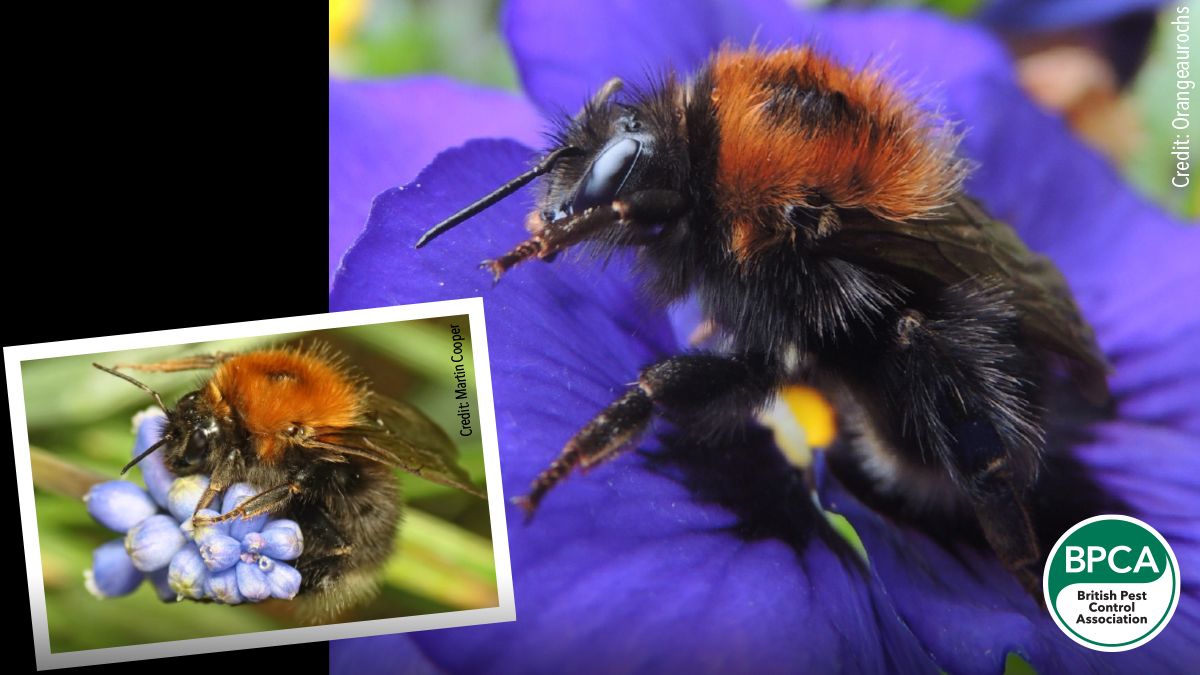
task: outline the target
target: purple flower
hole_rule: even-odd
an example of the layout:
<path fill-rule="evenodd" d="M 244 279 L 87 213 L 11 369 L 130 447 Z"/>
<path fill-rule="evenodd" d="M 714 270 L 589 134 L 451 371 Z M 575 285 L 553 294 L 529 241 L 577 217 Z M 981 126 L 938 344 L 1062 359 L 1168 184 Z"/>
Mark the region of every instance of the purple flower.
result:
<path fill-rule="evenodd" d="M 299 592 L 300 572 L 281 561 L 297 559 L 303 552 L 303 539 L 297 522 L 271 518 L 267 513 L 246 521 L 240 519 L 194 526 L 192 515 L 210 479 L 202 474 L 171 480 L 158 451 L 139 463 L 151 493 L 127 481 L 113 481 L 95 486 L 87 497 L 89 512 L 100 523 L 127 536 L 107 543 L 95 549 L 92 569 L 85 571 L 85 586 L 100 599 L 130 594 L 148 577 L 163 601 L 210 598 L 226 604 L 236 604 L 248 599 L 256 601 L 271 596 L 289 600 Z M 137 456 L 159 439 L 161 428 L 156 424 L 140 424 L 132 456 Z M 257 493 L 248 484 L 232 485 L 223 495 L 222 505 L 231 509 Z M 195 513 L 206 518 L 221 514 L 207 508 Z M 237 566 L 254 567 L 254 572 L 238 572 Z M 170 514 L 160 512 L 156 503 L 170 509 Z M 135 426 L 143 420 L 135 417 Z"/>
<path fill-rule="evenodd" d="M 1158 529 L 1174 547 L 1184 581 L 1184 595 L 1170 625 L 1149 644 L 1127 653 L 1092 652 L 1070 641 L 992 556 L 948 549 L 915 530 L 862 506 L 816 464 L 822 505 L 847 517 L 861 537 L 870 561 L 866 568 L 811 504 L 805 480 L 785 463 L 764 431 L 714 447 L 680 443 L 670 431 L 588 474 L 575 475 L 548 496 L 532 524 L 513 505 L 506 510 L 519 620 L 493 625 L 331 643 L 331 672 L 356 672 L 390 653 L 454 672 L 906 672 L 1000 673 L 1008 653 L 1020 654 L 1041 674 L 1085 672 L 1184 672 L 1200 661 L 1200 598 L 1193 580 L 1200 571 L 1200 300 L 1199 231 L 1187 229 L 1140 199 L 1107 166 L 1019 92 L 1002 48 L 981 32 L 909 12 L 804 14 L 780 0 L 667 0 L 656 3 L 578 3 L 514 0 L 505 9 L 505 28 L 527 93 L 542 111 L 573 110 L 607 78 L 671 64 L 690 72 L 726 39 L 769 46 L 812 40 L 852 66 L 877 58 L 966 131 L 960 152 L 980 164 L 967 189 L 1061 267 L 1113 365 L 1114 416 L 1060 436 L 1067 457 L 1082 464 L 1105 496 Z M 642 301 L 626 257 L 618 257 L 605 269 L 572 262 L 523 264 L 496 286 L 475 266 L 521 242 L 533 192 L 528 187 L 420 250 L 411 248 L 423 230 L 525 170 L 540 153 L 511 140 L 477 140 L 442 154 L 410 184 L 378 195 L 363 233 L 344 258 L 330 295 L 332 311 L 479 296 L 485 301 L 506 496 L 522 495 L 575 431 L 622 392 L 644 364 L 682 350 L 668 316 Z M 368 130 L 334 129 L 344 155 L 374 143 Z M 409 109 L 408 133 L 436 127 L 444 105 L 432 103 L 423 122 Z M 504 116 L 479 100 L 476 114 L 496 121 Z M 330 173 L 332 195 L 354 177 Z"/>

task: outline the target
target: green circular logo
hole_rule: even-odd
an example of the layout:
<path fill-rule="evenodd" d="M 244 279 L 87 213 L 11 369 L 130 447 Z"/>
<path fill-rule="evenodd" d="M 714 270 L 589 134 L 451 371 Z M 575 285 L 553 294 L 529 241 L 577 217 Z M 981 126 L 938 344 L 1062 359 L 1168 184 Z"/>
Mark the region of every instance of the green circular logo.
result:
<path fill-rule="evenodd" d="M 1096 516 L 1078 523 L 1061 537 L 1051 552 L 1044 573 L 1043 585 L 1047 607 L 1058 626 L 1077 643 L 1098 651 L 1117 652 L 1135 648 L 1154 638 L 1168 623 L 1179 601 L 1180 581 L 1177 560 L 1167 541 L 1150 526 L 1134 518 L 1118 515 Z"/>

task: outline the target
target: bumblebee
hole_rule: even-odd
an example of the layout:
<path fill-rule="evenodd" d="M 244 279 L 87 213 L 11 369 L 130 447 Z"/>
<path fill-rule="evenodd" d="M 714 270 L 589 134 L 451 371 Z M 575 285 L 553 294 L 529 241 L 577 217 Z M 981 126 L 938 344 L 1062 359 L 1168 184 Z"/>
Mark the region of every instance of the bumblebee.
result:
<path fill-rule="evenodd" d="M 959 514 L 1035 598 L 1039 596 L 1040 545 L 1030 505 L 1045 447 L 1044 391 L 1067 373 L 1080 393 L 1097 406 L 1106 399 L 1108 366 L 1062 275 L 1048 259 L 1029 250 L 1009 226 L 992 218 L 962 190 L 969 166 L 956 156 L 954 131 L 917 107 L 881 71 L 851 71 L 810 48 L 719 51 L 687 82 L 668 74 L 657 85 L 624 95 L 620 78 L 606 82 L 577 115 L 561 123 L 550 152 L 535 168 L 426 232 L 417 248 L 543 174 L 537 208 L 526 219 L 531 238 L 485 265 L 497 278 L 525 259 L 549 260 L 575 244 L 586 243 L 601 255 L 623 246 L 637 249 L 647 294 L 666 304 L 693 294 L 718 337 L 715 349 L 684 354 L 645 367 L 632 387 L 576 434 L 520 501 L 529 514 L 574 467 L 588 468 L 630 447 L 658 413 L 677 421 L 744 420 L 789 382 L 803 381 L 819 388 L 835 405 L 844 436 L 827 457 L 831 470 L 864 501 L 915 521 L 934 510 Z"/>
<path fill-rule="evenodd" d="M 167 416 L 161 439 L 123 468 L 122 474 L 161 447 L 165 465 L 176 477 L 206 473 L 211 479 L 195 511 L 210 507 L 223 490 L 243 481 L 261 492 L 219 517 L 192 516 L 195 525 L 251 518 L 267 512 L 297 521 L 304 539 L 304 551 L 295 566 L 302 576 L 299 594 L 308 596 L 308 614 L 327 619 L 376 592 L 378 572 L 390 555 L 401 513 L 398 481 L 393 468 L 484 498 L 457 463 L 457 450 L 445 432 L 415 407 L 374 394 L 365 379 L 352 374 L 340 357 L 324 346 L 302 349 L 284 348 L 196 356 L 153 364 L 118 364 L 116 368 L 163 372 L 212 369 L 211 376 L 169 409 L 150 387 L 114 369 L 93 364 L 150 392 Z"/>

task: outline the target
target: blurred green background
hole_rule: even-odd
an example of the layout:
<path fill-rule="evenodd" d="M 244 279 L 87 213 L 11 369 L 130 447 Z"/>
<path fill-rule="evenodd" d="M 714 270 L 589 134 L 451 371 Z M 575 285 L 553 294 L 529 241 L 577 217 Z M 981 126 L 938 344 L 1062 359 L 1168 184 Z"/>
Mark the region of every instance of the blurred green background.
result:
<path fill-rule="evenodd" d="M 1174 7 L 1168 3 L 1159 14 L 1159 29 L 1152 40 L 1146 62 L 1131 82 L 1112 85 L 1110 78 L 1087 59 L 1086 49 L 1103 41 L 1120 40 L 1122 27 L 1097 38 L 1097 32 L 1081 29 L 1055 32 L 1004 34 L 1017 58 L 1023 79 L 1046 106 L 1060 112 L 1092 144 L 1100 148 L 1143 195 L 1182 218 L 1200 219 L 1200 173 L 1194 173 L 1190 188 L 1174 188 L 1169 182 L 1175 171 L 1175 158 L 1168 154 L 1176 132 L 1169 123 L 1174 115 L 1175 69 L 1174 34 L 1162 29 Z M 418 73 L 440 73 L 469 82 L 518 92 L 519 80 L 496 23 L 502 0 L 330 0 L 329 68 L 332 75 L 346 78 L 395 76 Z M 985 0 L 898 0 L 870 1 L 790 0 L 797 6 L 848 5 L 921 6 L 969 21 L 985 4 Z M 1061 73 L 1061 80 L 1044 76 L 1048 72 Z"/>
<path fill-rule="evenodd" d="M 458 434 L 449 324 L 470 329 L 467 315 L 168 347 L 24 361 L 21 368 L 31 449 L 113 481 L 130 458 L 134 438 L 130 420 L 136 412 L 155 406 L 152 397 L 130 383 L 93 368 L 91 364 L 152 363 L 182 356 L 322 340 L 347 356 L 350 364 L 370 379 L 374 392 L 413 404 L 450 433 L 460 450 L 460 462 L 477 485 L 485 485 L 480 433 L 465 439 Z M 303 626 L 294 603 L 275 600 L 231 606 L 187 602 L 163 604 L 147 582 L 130 596 L 99 601 L 85 590 L 83 572 L 90 567 L 93 548 L 119 536 L 91 520 L 82 501 L 47 489 L 56 477 L 35 471 L 35 502 L 52 653 L 251 632 Z M 398 471 L 407 505 L 393 555 L 385 569 L 383 590 L 375 599 L 339 617 L 339 621 L 357 621 L 498 606 L 496 579 L 488 506 L 484 501 Z M 168 407 L 208 376 L 207 370 L 175 373 L 133 373 L 135 377 L 160 393 Z M 474 361 L 467 340 L 471 410 L 479 411 L 474 382 Z M 140 473 L 134 468 L 124 477 L 142 485 Z"/>

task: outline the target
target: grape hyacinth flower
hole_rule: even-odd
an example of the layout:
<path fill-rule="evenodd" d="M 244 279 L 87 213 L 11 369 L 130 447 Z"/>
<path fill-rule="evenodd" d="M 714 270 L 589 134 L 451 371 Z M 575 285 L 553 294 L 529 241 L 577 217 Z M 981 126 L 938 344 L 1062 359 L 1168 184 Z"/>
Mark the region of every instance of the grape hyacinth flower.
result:
<path fill-rule="evenodd" d="M 303 551 L 303 539 L 297 522 L 264 514 L 248 520 L 239 519 L 194 527 L 192 515 L 209 481 L 208 476 L 196 475 L 173 479 L 158 451 L 139 462 L 148 490 L 126 481 L 112 481 L 94 486 L 85 499 L 94 520 L 126 537 L 105 543 L 95 550 L 92 569 L 84 571 L 87 588 L 100 599 L 130 594 L 148 577 L 163 600 L 206 599 L 225 604 L 237 604 L 247 600 L 256 602 L 271 597 L 290 600 L 299 592 L 300 573 L 285 561 L 297 559 Z M 210 518 L 231 510 L 258 492 L 246 484 L 235 484 L 218 499 L 222 512 L 203 509 L 198 514 Z M 138 455 L 159 438 L 160 430 L 154 415 L 141 414 L 134 420 L 138 433 L 132 456 Z"/>
<path fill-rule="evenodd" d="M 848 65 L 881 64 L 965 133 L 959 152 L 979 164 L 966 189 L 1061 268 L 1113 366 L 1113 411 L 1102 420 L 1063 421 L 1062 448 L 1123 511 L 1153 525 L 1171 542 L 1180 564 L 1184 595 L 1170 624 L 1150 643 L 1125 653 L 1096 653 L 1070 641 L 992 556 L 948 546 L 861 504 L 825 472 L 819 454 L 811 469 L 822 508 L 846 517 L 863 540 L 867 563 L 830 530 L 808 491 L 809 479 L 782 459 L 765 431 L 711 447 L 679 440 L 664 426 L 632 452 L 558 487 L 528 525 L 515 505 L 506 511 L 519 620 L 510 623 L 332 642 L 331 673 L 366 672 L 385 663 L 448 673 L 901 672 L 1001 674 L 1010 653 L 1027 660 L 1038 673 L 1188 672 L 1200 659 L 1200 392 L 1200 268 L 1195 263 L 1200 235 L 1136 196 L 1108 166 L 1020 93 L 1004 50 L 987 34 L 915 12 L 805 12 L 782 0 L 669 0 L 628 4 L 511 0 L 502 21 L 532 109 L 573 111 L 608 78 L 667 67 L 689 73 L 726 40 L 769 47 L 813 41 Z M 515 140 L 528 137 L 528 114 L 487 105 L 494 92 L 477 97 L 476 115 L 510 123 L 499 139 L 475 140 L 440 154 L 412 183 L 377 195 L 362 233 L 341 261 L 329 300 L 333 311 L 479 296 L 486 305 L 505 494 L 521 495 L 576 431 L 624 390 L 643 365 L 687 349 L 668 313 L 645 302 L 629 259 L 618 256 L 603 270 L 577 262 L 527 263 L 497 284 L 474 266 L 522 241 L 535 187 L 527 187 L 417 252 L 412 245 L 427 228 L 529 168 L 542 153 Z M 370 155 L 381 142 L 378 130 L 437 137 L 446 110 L 469 104 L 451 96 L 406 109 L 402 124 L 384 124 L 394 113 L 372 99 L 402 100 L 414 83 L 330 83 L 330 156 Z M 337 172 L 331 158 L 330 206 L 360 174 Z M 376 120 L 370 127 L 346 126 L 351 117 Z M 351 106 L 358 115 L 333 115 Z"/>

